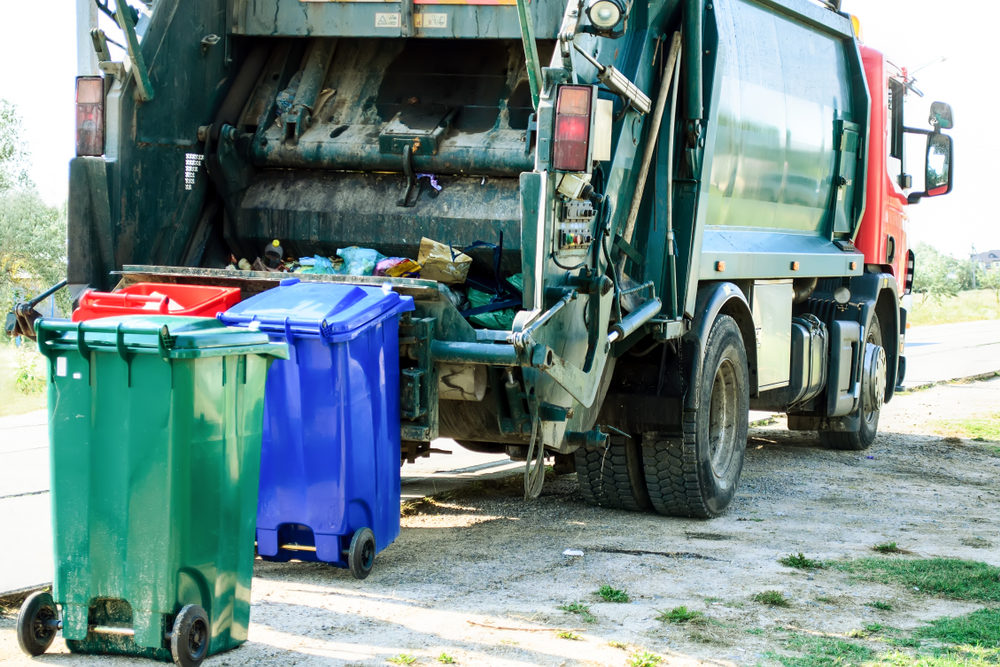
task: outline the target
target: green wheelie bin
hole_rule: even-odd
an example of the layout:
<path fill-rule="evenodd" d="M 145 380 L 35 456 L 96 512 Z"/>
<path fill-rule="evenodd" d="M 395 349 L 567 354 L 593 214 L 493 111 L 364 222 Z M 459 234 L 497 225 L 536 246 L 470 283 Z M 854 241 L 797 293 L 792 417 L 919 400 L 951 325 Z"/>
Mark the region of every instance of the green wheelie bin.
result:
<path fill-rule="evenodd" d="M 135 655 L 196 666 L 205 656 L 230 649 L 246 640 L 249 618 L 265 380 L 271 360 L 288 356 L 286 344 L 268 342 L 268 334 L 228 327 L 208 317 L 134 316 L 77 322 L 41 320 L 37 325 L 39 350 L 47 357 L 49 369 L 48 395 L 55 569 L 53 593 L 37 593 L 26 600 L 18 620 L 18 639 L 24 651 L 35 656 L 45 651 L 59 629 L 72 652 Z"/>

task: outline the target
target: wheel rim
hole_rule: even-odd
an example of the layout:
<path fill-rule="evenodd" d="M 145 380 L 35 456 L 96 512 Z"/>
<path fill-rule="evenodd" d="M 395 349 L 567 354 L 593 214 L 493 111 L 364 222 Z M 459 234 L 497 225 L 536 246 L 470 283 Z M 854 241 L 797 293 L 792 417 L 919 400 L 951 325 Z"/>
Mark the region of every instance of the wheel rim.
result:
<path fill-rule="evenodd" d="M 188 633 L 187 640 L 188 654 L 195 658 L 201 657 L 204 653 L 207 647 L 207 624 L 201 619 L 196 619 L 193 623 Z"/>
<path fill-rule="evenodd" d="M 365 540 L 362 545 L 361 554 L 361 565 L 366 571 L 372 567 L 375 555 L 375 545 L 373 540 Z"/>
<path fill-rule="evenodd" d="M 885 352 L 882 346 L 882 338 L 880 329 L 876 321 L 869 328 L 869 333 L 866 339 L 865 361 L 864 368 L 865 375 L 862 388 L 862 417 L 869 429 L 873 429 L 877 426 L 879 414 L 882 404 L 887 382 L 887 362 Z"/>
<path fill-rule="evenodd" d="M 48 606 L 42 606 L 35 615 L 32 621 L 32 631 L 33 635 L 38 642 L 43 644 L 49 642 L 53 638 L 56 631 L 54 627 L 50 626 L 48 623 L 56 618 L 56 613 L 54 609 Z"/>
<path fill-rule="evenodd" d="M 717 477 L 724 478 L 733 461 L 737 447 L 736 441 L 738 428 L 739 410 L 739 385 L 736 367 L 730 359 L 722 359 L 713 382 L 711 398 L 708 436 L 710 447 L 710 461 L 713 472 Z"/>

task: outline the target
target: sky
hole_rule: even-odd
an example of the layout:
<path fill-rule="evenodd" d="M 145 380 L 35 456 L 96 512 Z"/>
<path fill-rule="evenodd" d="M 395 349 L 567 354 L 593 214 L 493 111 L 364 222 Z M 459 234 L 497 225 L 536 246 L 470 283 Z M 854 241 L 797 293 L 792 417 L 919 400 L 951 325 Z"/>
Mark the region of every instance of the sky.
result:
<path fill-rule="evenodd" d="M 1000 248 L 1000 217 L 992 212 L 993 194 L 1000 191 L 1000 184 L 993 179 L 1000 150 L 1000 124 L 993 121 L 1000 104 L 1000 92 L 982 72 L 994 61 L 990 48 L 997 39 L 992 15 L 981 12 L 993 3 L 962 0 L 944 4 L 938 0 L 843 0 L 843 9 L 859 16 L 866 44 L 884 52 L 891 60 L 916 72 L 917 86 L 926 94 L 925 103 L 938 99 L 952 104 L 955 117 L 954 191 L 947 196 L 925 200 L 910 208 L 910 243 L 926 242 L 955 257 L 967 257 L 974 247 L 977 252 Z M 0 33 L 0 97 L 17 104 L 23 118 L 24 138 L 32 157 L 31 175 L 46 203 L 59 206 L 67 197 L 68 163 L 74 153 L 74 79 L 76 72 L 75 0 L 48 0 L 44 13 L 39 13 L 37 2 L 4 0 L 3 19 Z M 914 99 L 909 124 L 925 127 L 925 114 Z"/>

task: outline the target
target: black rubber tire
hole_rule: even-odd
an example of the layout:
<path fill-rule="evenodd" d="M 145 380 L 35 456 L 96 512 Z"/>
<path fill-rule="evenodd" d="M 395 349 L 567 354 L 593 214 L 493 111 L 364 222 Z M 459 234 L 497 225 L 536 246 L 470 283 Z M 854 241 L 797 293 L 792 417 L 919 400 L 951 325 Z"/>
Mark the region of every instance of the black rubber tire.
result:
<path fill-rule="evenodd" d="M 374 534 L 370 528 L 365 527 L 356 531 L 352 537 L 348 553 L 348 562 L 349 568 L 355 578 L 362 580 L 368 577 L 373 567 L 376 550 L 376 546 Z"/>
<path fill-rule="evenodd" d="M 832 449 L 850 451 L 859 451 L 867 449 L 874 443 L 878 428 L 880 409 L 872 409 L 868 396 L 869 392 L 868 387 L 869 379 L 866 373 L 862 377 L 860 414 L 861 418 L 859 430 L 855 432 L 831 431 L 822 430 L 818 432 L 821 444 L 825 447 Z M 866 343 L 882 346 L 882 330 L 877 315 L 873 315 L 866 337 Z"/>
<path fill-rule="evenodd" d="M 643 471 L 640 447 L 637 437 L 630 438 L 611 434 L 607 448 L 578 448 L 575 452 L 576 468 L 581 494 L 586 502 L 603 507 L 633 511 L 643 511 L 651 507 Z"/>
<path fill-rule="evenodd" d="M 743 465 L 748 430 L 749 410 L 749 375 L 745 347 L 738 325 L 730 316 L 722 315 L 715 320 L 707 338 L 700 384 L 690 390 L 700 392 L 700 410 L 686 409 L 683 414 L 680 434 L 647 433 L 643 440 L 642 455 L 647 489 L 653 507 L 660 515 L 711 518 L 723 513 L 735 495 Z"/>
<path fill-rule="evenodd" d="M 207 657 L 211 638 L 210 623 L 206 612 L 200 605 L 190 604 L 183 607 L 174 619 L 170 640 L 170 649 L 174 663 L 182 667 L 196 667 Z"/>
<path fill-rule="evenodd" d="M 28 596 L 23 603 L 18 614 L 16 629 L 18 643 L 22 651 L 31 656 L 37 656 L 43 654 L 53 642 L 57 632 L 56 628 L 47 624 L 48 621 L 56 620 L 58 616 L 56 606 L 50 593 L 39 591 Z"/>

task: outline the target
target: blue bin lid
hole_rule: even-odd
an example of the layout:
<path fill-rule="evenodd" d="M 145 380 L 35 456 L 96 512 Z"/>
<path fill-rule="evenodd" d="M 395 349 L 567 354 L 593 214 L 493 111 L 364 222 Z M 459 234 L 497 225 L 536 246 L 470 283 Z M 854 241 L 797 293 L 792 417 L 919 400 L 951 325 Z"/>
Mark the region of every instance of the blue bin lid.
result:
<path fill-rule="evenodd" d="M 327 339 L 349 339 L 370 323 L 414 309 L 413 299 L 384 288 L 339 283 L 305 282 L 292 278 L 281 281 L 280 285 L 241 302 L 218 316 L 225 324 L 253 327 L 261 330 L 291 334 L 320 335 Z"/>

